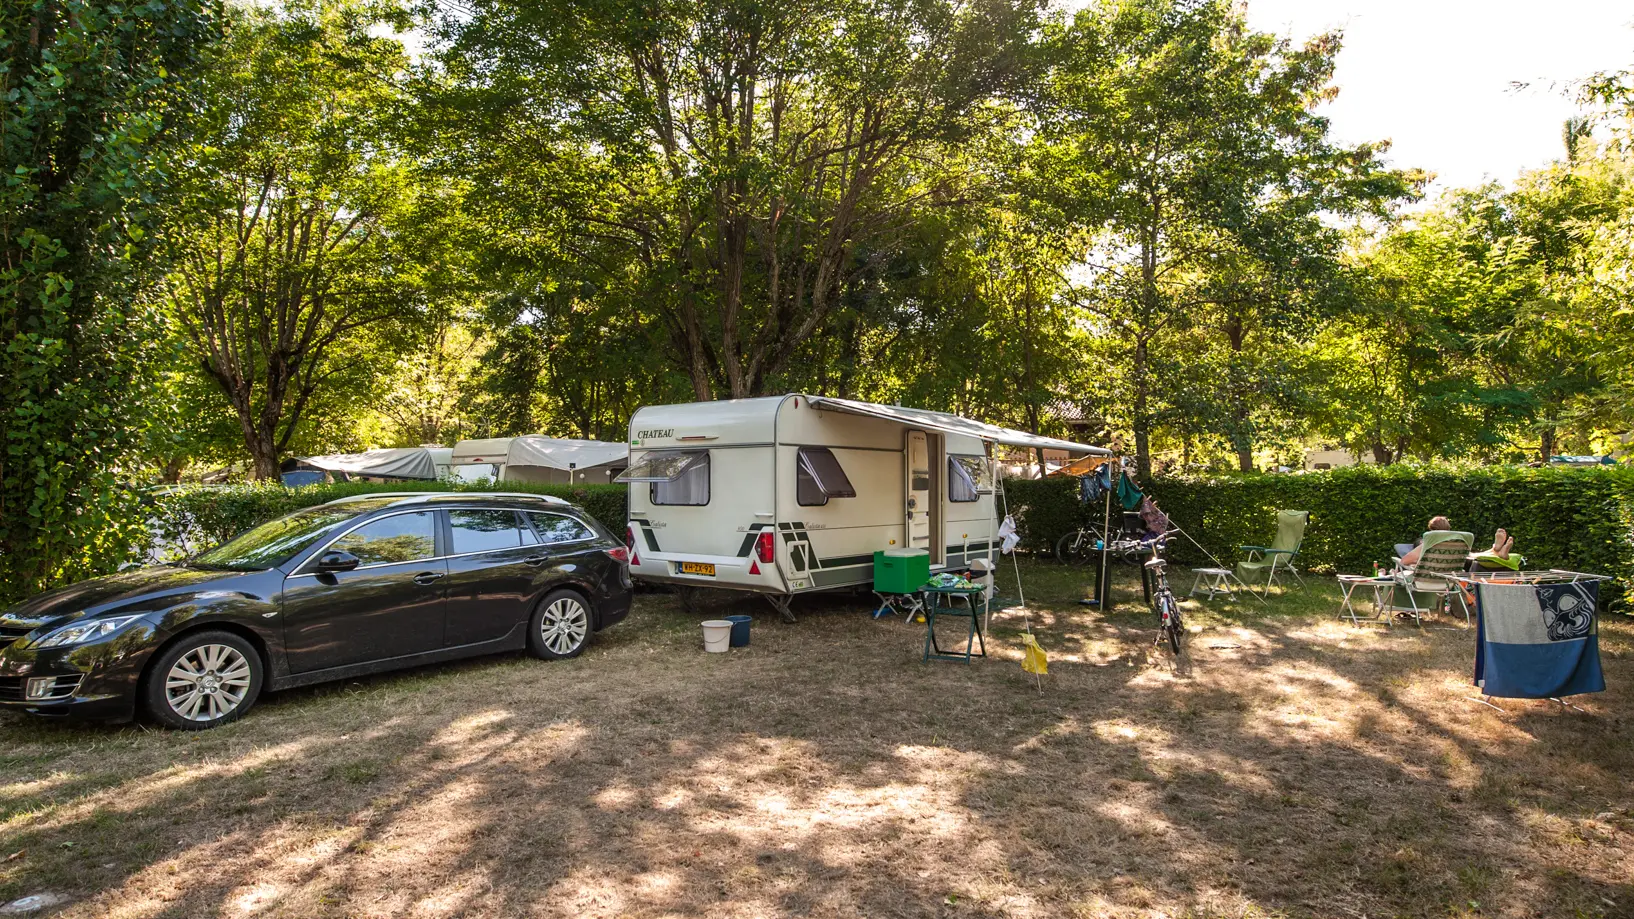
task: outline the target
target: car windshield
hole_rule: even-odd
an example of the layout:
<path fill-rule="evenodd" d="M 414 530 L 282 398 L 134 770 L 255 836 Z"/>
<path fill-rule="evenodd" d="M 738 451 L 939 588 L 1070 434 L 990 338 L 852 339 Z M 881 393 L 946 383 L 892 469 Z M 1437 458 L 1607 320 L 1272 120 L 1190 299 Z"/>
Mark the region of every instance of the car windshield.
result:
<path fill-rule="evenodd" d="M 339 506 L 320 506 L 306 509 L 252 528 L 220 546 L 200 554 L 187 563 L 193 567 L 241 571 L 264 570 L 278 566 L 310 546 L 337 524 L 354 518 L 370 507 L 361 503 Z"/>

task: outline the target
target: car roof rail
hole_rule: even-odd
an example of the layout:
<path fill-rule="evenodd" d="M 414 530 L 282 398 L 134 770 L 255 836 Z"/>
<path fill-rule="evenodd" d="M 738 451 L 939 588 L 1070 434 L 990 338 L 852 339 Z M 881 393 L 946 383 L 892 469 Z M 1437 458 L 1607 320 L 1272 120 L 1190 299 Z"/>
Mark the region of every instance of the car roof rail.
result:
<path fill-rule="evenodd" d="M 338 498 L 324 503 L 332 505 L 354 502 L 387 498 L 393 498 L 398 499 L 438 494 L 438 492 L 372 492 Z"/>
<path fill-rule="evenodd" d="M 454 500 L 467 500 L 473 498 L 503 498 L 533 500 L 555 505 L 568 505 L 572 503 L 556 496 L 524 492 L 465 492 L 438 492 L 420 493 L 420 497 L 407 499 L 409 501 L 421 500 L 426 501 L 439 499 Z"/>
<path fill-rule="evenodd" d="M 438 491 L 436 492 L 374 492 L 336 499 L 326 503 L 335 504 L 383 498 L 395 499 L 392 506 L 411 503 L 422 503 L 437 500 L 469 500 L 473 498 L 505 498 L 534 500 L 549 504 L 565 506 L 572 503 L 555 496 L 523 492 L 460 492 Z"/>

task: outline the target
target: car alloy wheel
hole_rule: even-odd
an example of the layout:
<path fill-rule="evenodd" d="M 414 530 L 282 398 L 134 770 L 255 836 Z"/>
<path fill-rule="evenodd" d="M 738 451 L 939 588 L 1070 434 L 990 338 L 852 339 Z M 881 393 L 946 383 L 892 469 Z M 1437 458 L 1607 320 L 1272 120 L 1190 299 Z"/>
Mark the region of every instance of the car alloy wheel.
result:
<path fill-rule="evenodd" d="M 188 651 L 175 661 L 165 677 L 164 698 L 169 709 L 179 718 L 192 722 L 213 722 L 233 715 L 243 706 L 251 691 L 253 666 L 241 651 L 227 644 L 202 644 Z"/>
<path fill-rule="evenodd" d="M 571 596 L 561 596 L 548 604 L 540 621 L 540 639 L 544 647 L 554 655 L 562 657 L 569 656 L 576 652 L 583 643 L 589 631 L 589 615 L 584 605 L 578 598 Z"/>

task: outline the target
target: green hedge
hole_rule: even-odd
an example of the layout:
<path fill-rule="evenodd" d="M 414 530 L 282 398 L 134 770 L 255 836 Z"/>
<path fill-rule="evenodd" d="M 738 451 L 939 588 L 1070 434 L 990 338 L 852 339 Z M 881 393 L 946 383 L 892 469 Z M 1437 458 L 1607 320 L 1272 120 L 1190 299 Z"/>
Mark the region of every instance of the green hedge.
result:
<path fill-rule="evenodd" d="M 1307 510 L 1313 515 L 1302 554 L 1302 567 L 1321 573 L 1371 571 L 1372 563 L 1389 561 L 1394 544 L 1416 540 L 1431 514 L 1447 514 L 1458 529 L 1474 531 L 1479 541 L 1489 541 L 1498 525 L 1509 529 L 1531 568 L 1554 567 L 1613 575 L 1618 581 L 1617 603 L 1634 583 L 1634 467 L 1562 468 L 1485 468 L 1463 471 L 1365 466 L 1299 475 L 1266 475 L 1208 479 L 1158 479 L 1149 490 L 1171 518 L 1225 563 L 1236 561 L 1240 544 L 1265 544 L 1274 534 L 1274 511 L 1285 508 Z M 344 484 L 289 489 L 275 484 L 183 489 L 152 499 L 150 559 L 166 559 L 204 549 L 252 526 L 294 510 L 355 494 L 408 490 L 403 486 Z M 1011 480 L 1005 486 L 1008 507 L 1021 522 L 1025 548 L 1047 553 L 1060 535 L 1101 512 L 1078 504 L 1076 478 L 1053 477 L 1035 481 Z M 620 485 L 567 486 L 503 483 L 503 490 L 556 495 L 580 505 L 617 534 L 626 524 L 626 488 Z M 1207 559 L 1186 540 L 1178 540 L 1171 555 L 1182 564 L 1199 564 Z M 486 490 L 447 484 L 415 485 L 412 490 Z"/>
<path fill-rule="evenodd" d="M 1530 568 L 1560 568 L 1613 575 L 1622 593 L 1634 584 L 1634 467 L 1550 468 L 1488 467 L 1461 471 L 1362 466 L 1300 475 L 1263 475 L 1210 479 L 1158 479 L 1148 489 L 1161 508 L 1211 552 L 1227 563 L 1237 560 L 1240 544 L 1265 544 L 1273 537 L 1277 509 L 1301 509 L 1312 513 L 1303 550 L 1302 567 L 1321 573 L 1369 573 L 1374 562 L 1389 562 L 1395 543 L 1415 541 L 1432 515 L 1445 513 L 1457 529 L 1472 531 L 1484 546 L 1500 525 L 1511 531 Z M 1090 514 L 1076 501 L 1076 480 L 1059 478 L 1006 483 L 1011 503 L 1019 511 L 1028 545 L 1041 550 Z M 1172 557 L 1183 564 L 1202 563 L 1205 556 L 1183 539 L 1173 547 Z"/>
<path fill-rule="evenodd" d="M 623 535 L 626 525 L 626 487 L 622 485 L 551 485 L 505 481 L 496 489 L 450 483 L 415 483 L 384 485 L 352 483 L 287 488 L 277 484 L 250 484 L 237 486 L 184 488 L 151 497 L 148 558 L 155 561 L 166 561 L 199 552 L 253 526 L 302 508 L 360 494 L 409 491 L 508 491 L 558 496 L 582 507 L 615 534 Z"/>

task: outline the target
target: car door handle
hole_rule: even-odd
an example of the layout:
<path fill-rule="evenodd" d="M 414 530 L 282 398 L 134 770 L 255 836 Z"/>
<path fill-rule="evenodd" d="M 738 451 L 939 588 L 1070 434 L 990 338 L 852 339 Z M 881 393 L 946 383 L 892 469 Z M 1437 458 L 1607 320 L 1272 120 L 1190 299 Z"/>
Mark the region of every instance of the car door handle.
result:
<path fill-rule="evenodd" d="M 543 564 L 551 558 L 547 555 L 537 555 L 524 558 L 524 563 L 531 566 L 538 566 Z"/>
<path fill-rule="evenodd" d="M 413 580 L 418 584 L 423 585 L 428 585 L 446 576 L 443 572 L 423 572 L 416 575 Z"/>

